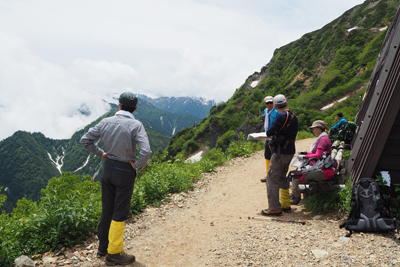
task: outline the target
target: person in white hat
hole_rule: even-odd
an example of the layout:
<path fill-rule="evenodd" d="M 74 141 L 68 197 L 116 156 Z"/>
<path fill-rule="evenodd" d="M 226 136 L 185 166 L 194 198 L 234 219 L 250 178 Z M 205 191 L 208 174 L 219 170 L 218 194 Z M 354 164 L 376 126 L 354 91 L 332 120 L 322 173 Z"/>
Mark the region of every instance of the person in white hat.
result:
<path fill-rule="evenodd" d="M 266 107 L 264 110 L 265 119 L 264 122 L 264 127 L 266 133 L 268 130 L 275 121 L 278 114 L 279 114 L 277 110 L 275 108 L 273 104 L 273 97 L 271 96 L 266 96 L 264 99 L 264 103 Z M 272 153 L 270 149 L 267 141 L 265 144 L 265 152 L 264 154 L 266 162 L 266 174 L 268 174 L 268 170 Z M 261 180 L 261 182 L 266 182 L 266 177 L 259 180 Z"/>

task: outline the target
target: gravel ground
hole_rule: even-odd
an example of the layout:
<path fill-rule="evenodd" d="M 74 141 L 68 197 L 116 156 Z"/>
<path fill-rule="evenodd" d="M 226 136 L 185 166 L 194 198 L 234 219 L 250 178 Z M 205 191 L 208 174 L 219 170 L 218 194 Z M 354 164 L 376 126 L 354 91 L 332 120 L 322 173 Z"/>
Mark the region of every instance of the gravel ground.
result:
<path fill-rule="evenodd" d="M 345 237 L 346 231 L 340 230 L 336 221 L 317 220 L 309 222 L 305 225 L 275 222 L 260 222 L 255 225 L 229 232 L 230 236 L 221 240 L 219 248 L 213 250 L 214 255 L 213 266 L 400 266 L 400 257 L 399 242 L 393 233 L 378 234 L 372 233 L 355 233 L 349 238 Z"/>

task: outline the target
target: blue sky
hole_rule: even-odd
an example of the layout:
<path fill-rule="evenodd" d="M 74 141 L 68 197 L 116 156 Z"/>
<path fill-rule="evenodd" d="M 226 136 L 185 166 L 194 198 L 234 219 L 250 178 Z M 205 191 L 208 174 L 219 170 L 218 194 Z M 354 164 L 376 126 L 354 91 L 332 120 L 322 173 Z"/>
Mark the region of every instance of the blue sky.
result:
<path fill-rule="evenodd" d="M 107 106 L 101 101 L 108 95 L 129 91 L 154 97 L 163 96 L 193 96 L 225 101 L 231 97 L 236 88 L 240 87 L 248 76 L 269 62 L 275 49 L 296 40 L 304 34 L 321 28 L 354 6 L 364 2 L 357 0 L 304 0 L 296 1 L 248 0 L 244 1 L 212 0 L 185 1 L 181 0 L 152 0 L 146 1 L 124 0 L 90 1 L 62 0 L 58 1 L 44 0 L 0 0 L 0 93 L 0 141 L 18 130 L 39 131 L 54 139 L 69 138 L 78 129 L 93 121 L 106 112 Z M 82 116 L 77 110 L 82 107 L 91 110 L 91 116 Z"/>

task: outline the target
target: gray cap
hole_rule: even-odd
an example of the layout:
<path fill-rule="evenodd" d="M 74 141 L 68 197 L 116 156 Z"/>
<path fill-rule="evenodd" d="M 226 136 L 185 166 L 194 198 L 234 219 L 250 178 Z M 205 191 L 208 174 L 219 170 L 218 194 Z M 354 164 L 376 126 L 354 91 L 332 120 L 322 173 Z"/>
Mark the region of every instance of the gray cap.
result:
<path fill-rule="evenodd" d="M 282 106 L 283 104 L 287 104 L 287 101 L 284 95 L 280 94 L 276 95 L 273 99 L 274 105 L 277 106 L 275 105 Z"/>
<path fill-rule="evenodd" d="M 321 120 L 317 120 L 313 122 L 312 126 L 309 127 L 310 129 L 317 128 L 317 127 L 322 129 L 323 130 L 328 129 L 327 124 L 323 121 Z"/>
<path fill-rule="evenodd" d="M 121 94 L 119 98 L 119 103 L 126 106 L 132 107 L 136 107 L 138 100 L 136 96 L 133 93 L 129 92 L 125 92 Z"/>

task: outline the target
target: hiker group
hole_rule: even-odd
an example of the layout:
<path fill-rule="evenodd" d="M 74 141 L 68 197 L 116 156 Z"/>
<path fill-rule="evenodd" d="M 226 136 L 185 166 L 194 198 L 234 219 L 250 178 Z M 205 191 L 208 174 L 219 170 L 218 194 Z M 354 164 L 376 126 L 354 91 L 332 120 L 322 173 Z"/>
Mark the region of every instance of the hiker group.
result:
<path fill-rule="evenodd" d="M 310 148 L 310 152 L 302 151 L 295 157 L 295 141 L 298 130 L 298 120 L 295 114 L 288 109 L 288 102 L 284 95 L 280 94 L 274 97 L 268 96 L 264 98 L 264 103 L 266 107 L 264 111 L 265 116 L 264 127 L 266 134 L 265 150 L 266 170 L 267 176 L 260 181 L 266 183 L 268 202 L 268 208 L 261 211 L 261 214 L 267 216 L 279 216 L 284 212 L 291 213 L 291 205 L 297 205 L 301 199 L 301 193 L 299 189 L 299 184 L 307 184 L 309 192 L 312 193 L 319 191 L 325 192 L 329 190 L 329 184 L 321 182 L 330 180 L 337 172 L 337 163 L 331 155 L 332 149 L 331 142 L 339 136 L 344 137 L 343 130 L 348 123 L 343 117 L 341 112 L 337 113 L 334 126 L 329 129 L 325 122 L 321 120 L 314 121 L 310 127 L 316 137 Z M 301 163 L 297 171 L 292 171 L 287 175 L 290 166 L 295 160 Z M 291 182 L 291 195 L 289 192 L 290 182 Z M 329 134 L 325 131 L 329 130 Z"/>

